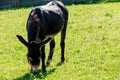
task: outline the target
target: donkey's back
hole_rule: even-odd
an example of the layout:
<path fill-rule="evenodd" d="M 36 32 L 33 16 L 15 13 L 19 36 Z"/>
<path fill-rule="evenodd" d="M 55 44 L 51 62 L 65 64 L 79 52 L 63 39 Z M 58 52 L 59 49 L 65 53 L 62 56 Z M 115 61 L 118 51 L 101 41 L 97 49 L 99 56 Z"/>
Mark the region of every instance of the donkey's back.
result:
<path fill-rule="evenodd" d="M 63 29 L 66 19 L 67 21 L 68 16 L 68 12 L 64 5 L 60 2 L 58 1 L 51 1 L 53 2 L 49 2 L 48 4 L 41 6 L 36 7 L 35 9 L 40 9 L 41 10 L 42 18 L 41 20 L 42 24 L 40 27 L 41 28 L 39 32 L 41 33 L 39 34 L 44 34 L 44 36 L 53 35 L 57 34 L 59 32 Z"/>

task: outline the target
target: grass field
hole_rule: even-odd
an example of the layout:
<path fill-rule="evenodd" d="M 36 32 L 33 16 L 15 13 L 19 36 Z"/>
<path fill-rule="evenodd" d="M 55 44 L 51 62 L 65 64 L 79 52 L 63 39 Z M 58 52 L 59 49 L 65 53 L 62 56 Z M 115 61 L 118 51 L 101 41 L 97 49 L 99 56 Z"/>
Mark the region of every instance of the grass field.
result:
<path fill-rule="evenodd" d="M 65 56 L 66 60 L 64 64 L 62 65 L 58 65 L 60 61 L 60 44 L 59 46 L 60 39 L 59 41 L 60 37 L 59 33 L 55 38 L 56 40 L 56 45 L 55 52 L 53 56 L 53 59 L 50 66 L 48 68 L 47 66 L 47 71 L 46 73 L 40 72 L 40 74 L 34 75 L 30 74 L 30 67 L 27 62 L 26 57 L 26 51 L 27 49 L 20 43 L 16 37 L 16 34 L 20 34 L 25 37 L 26 41 L 27 40 L 26 31 L 26 22 L 28 15 L 30 11 L 33 7 L 16 9 L 0 10 L 0 80 L 120 80 L 120 3 L 110 3 L 108 4 L 100 4 L 78 5 L 68 5 L 67 7 L 69 11 L 69 19 L 67 32 L 66 41 L 66 45 Z M 46 50 L 46 60 L 48 55 L 49 50 L 49 46 L 47 43 Z"/>

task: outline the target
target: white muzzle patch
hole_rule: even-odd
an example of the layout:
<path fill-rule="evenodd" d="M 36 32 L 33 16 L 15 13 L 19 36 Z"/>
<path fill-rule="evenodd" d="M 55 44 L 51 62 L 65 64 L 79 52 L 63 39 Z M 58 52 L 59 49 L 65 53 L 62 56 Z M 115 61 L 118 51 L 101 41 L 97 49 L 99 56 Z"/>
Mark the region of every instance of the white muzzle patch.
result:
<path fill-rule="evenodd" d="M 33 67 L 32 70 L 32 72 L 38 73 L 39 72 L 39 68 L 37 68 Z"/>

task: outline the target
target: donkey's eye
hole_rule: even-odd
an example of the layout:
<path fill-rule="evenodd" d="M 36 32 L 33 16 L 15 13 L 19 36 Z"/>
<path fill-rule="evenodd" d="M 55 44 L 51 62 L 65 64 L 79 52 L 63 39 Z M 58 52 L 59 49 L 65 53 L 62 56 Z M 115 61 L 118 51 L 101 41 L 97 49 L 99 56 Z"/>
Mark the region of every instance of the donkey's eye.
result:
<path fill-rule="evenodd" d="M 30 61 L 34 61 L 33 60 L 30 56 L 29 59 Z"/>

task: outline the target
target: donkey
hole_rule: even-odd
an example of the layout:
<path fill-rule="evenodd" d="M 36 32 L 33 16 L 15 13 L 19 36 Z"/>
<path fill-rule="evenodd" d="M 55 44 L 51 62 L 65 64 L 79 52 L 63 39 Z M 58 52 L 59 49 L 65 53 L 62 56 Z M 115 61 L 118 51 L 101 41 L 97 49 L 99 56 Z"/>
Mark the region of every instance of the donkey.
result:
<path fill-rule="evenodd" d="M 61 40 L 60 44 L 61 48 L 61 62 L 64 62 L 65 58 L 64 56 L 65 44 L 66 31 L 68 19 L 68 11 L 65 6 L 64 6 L 62 2 L 58 1 L 51 1 L 45 5 L 36 7 L 33 9 L 31 11 L 28 18 L 26 27 L 27 31 L 28 42 L 20 35 L 16 35 L 20 42 L 21 42 L 26 46 L 28 50 L 27 57 L 28 63 L 30 64 L 31 68 L 32 71 L 37 72 L 38 72 L 38 68 L 40 65 L 40 58 L 42 61 L 42 69 L 45 73 L 46 70 L 45 63 L 45 44 L 49 42 L 50 42 L 50 50 L 47 62 L 48 65 L 52 59 L 53 54 L 54 52 L 55 42 L 54 38 L 57 33 L 61 32 Z"/>

